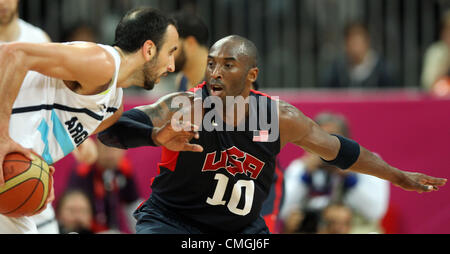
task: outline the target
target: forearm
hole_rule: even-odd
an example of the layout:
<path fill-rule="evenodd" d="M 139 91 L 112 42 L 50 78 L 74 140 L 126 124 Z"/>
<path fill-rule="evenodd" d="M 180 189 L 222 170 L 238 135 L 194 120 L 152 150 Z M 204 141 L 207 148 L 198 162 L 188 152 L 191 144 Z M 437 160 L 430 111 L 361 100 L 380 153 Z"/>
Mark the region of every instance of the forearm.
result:
<path fill-rule="evenodd" d="M 26 75 L 28 70 L 26 66 L 23 62 L 25 56 L 24 53 L 16 49 L 10 45 L 2 45 L 0 48 L 0 92 L 3 96 L 3 100 L 2 104 L 0 108 L 0 120 L 1 130 L 7 130 L 9 126 L 9 121 L 15 99 L 17 98 L 21 85 Z"/>
<path fill-rule="evenodd" d="M 360 154 L 357 160 L 348 170 L 361 173 L 375 176 L 379 178 L 387 180 L 393 183 L 399 183 L 403 176 L 402 172 L 398 169 L 393 167 L 388 164 L 378 156 L 364 148 L 365 147 L 360 146 Z"/>
<path fill-rule="evenodd" d="M 98 139 L 106 145 L 122 149 L 126 149 L 139 147 L 144 146 L 157 146 L 153 140 L 153 136 L 154 128 L 151 119 L 141 111 L 137 109 L 133 109 L 124 113 L 116 123 L 104 131 L 100 132 L 98 135 Z"/>

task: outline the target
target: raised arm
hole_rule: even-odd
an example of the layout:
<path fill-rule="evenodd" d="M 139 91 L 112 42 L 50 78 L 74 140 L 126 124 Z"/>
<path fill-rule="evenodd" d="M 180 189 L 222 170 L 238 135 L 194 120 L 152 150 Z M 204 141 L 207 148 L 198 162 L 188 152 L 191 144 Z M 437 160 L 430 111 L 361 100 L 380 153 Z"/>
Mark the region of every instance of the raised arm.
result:
<path fill-rule="evenodd" d="M 431 177 L 424 174 L 404 171 L 398 169 L 391 166 L 373 153 L 369 151 L 352 140 L 343 137 L 330 135 L 319 127 L 316 123 L 306 116 L 293 106 L 285 102 L 280 102 L 280 135 L 282 148 L 286 143 L 292 143 L 297 145 L 309 152 L 317 154 L 324 160 L 343 169 L 347 169 L 352 171 L 375 176 L 389 181 L 395 185 L 407 190 L 420 192 L 429 192 L 438 189 L 438 186 L 442 186 L 446 183 L 447 179 Z"/>
<path fill-rule="evenodd" d="M 182 123 L 174 120 L 173 116 L 178 112 L 192 109 L 189 107 L 172 107 L 172 102 L 177 98 L 185 98 L 185 101 L 193 102 L 193 94 L 188 92 L 170 94 L 161 98 L 155 103 L 150 105 L 140 106 L 125 112 L 116 123 L 106 130 L 99 133 L 98 137 L 100 141 L 106 145 L 122 149 L 134 148 L 145 146 L 163 146 L 172 151 L 183 151 L 202 152 L 203 148 L 199 145 L 189 143 L 192 138 L 199 138 L 198 127 L 193 125 L 191 121 L 185 121 Z"/>

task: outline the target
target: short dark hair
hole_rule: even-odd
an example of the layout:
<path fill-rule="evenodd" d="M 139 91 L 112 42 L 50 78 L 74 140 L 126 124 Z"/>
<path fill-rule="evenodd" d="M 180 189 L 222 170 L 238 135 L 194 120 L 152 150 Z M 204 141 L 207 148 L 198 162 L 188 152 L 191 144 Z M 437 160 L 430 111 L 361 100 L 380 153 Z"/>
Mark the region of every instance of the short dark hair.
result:
<path fill-rule="evenodd" d="M 164 41 L 165 34 L 168 26 L 173 24 L 176 28 L 176 22 L 171 18 L 170 18 L 162 12 L 154 8 L 148 7 L 141 7 L 132 10 L 125 14 L 116 28 L 114 46 L 117 46 L 127 53 L 131 53 L 135 52 L 141 48 L 145 41 L 149 40 L 153 41 L 158 49 L 160 48 Z"/>
<path fill-rule="evenodd" d="M 188 36 L 192 36 L 196 39 L 199 44 L 203 46 L 208 47 L 209 32 L 208 28 L 201 18 L 195 15 L 186 11 L 178 11 L 170 16 L 176 21 L 180 38 L 187 38 Z"/>

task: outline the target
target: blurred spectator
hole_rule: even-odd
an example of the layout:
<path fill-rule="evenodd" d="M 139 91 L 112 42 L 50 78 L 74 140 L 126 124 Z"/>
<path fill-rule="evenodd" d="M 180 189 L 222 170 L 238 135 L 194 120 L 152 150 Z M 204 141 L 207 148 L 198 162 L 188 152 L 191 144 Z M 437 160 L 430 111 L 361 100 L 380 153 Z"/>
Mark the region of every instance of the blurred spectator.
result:
<path fill-rule="evenodd" d="M 324 209 L 321 214 L 318 227 L 318 234 L 347 234 L 351 233 L 353 212 L 348 206 L 341 204 L 331 204 Z"/>
<path fill-rule="evenodd" d="M 186 91 L 200 84 L 203 80 L 206 67 L 209 48 L 208 44 L 209 34 L 208 28 L 201 18 L 186 10 L 183 10 L 170 15 L 176 20 L 179 34 L 179 46 L 175 54 L 175 74 L 161 80 L 161 84 L 155 87 L 150 96 L 157 94 L 163 95 L 171 92 L 182 91 Z"/>
<path fill-rule="evenodd" d="M 376 177 L 345 171 L 329 165 L 324 162 L 317 156 L 307 153 L 303 157 L 295 160 L 290 164 L 285 172 L 285 197 L 280 215 L 284 223 L 284 233 L 316 233 L 322 210 L 330 204 L 342 203 L 354 210 L 352 233 L 383 232 L 379 224 L 387 209 L 389 198 L 389 183 Z M 338 115 L 327 113 L 321 113 L 314 119 L 326 132 L 349 137 L 349 129 L 345 118 Z"/>
<path fill-rule="evenodd" d="M 18 42 L 33 42 L 35 43 L 50 42 L 50 39 L 46 32 L 39 28 L 30 24 L 19 18 L 18 5 L 19 0 L 0 0 L 0 43 L 20 41 Z M 54 210 L 50 203 L 45 210 L 39 214 L 30 217 L 35 221 L 39 233 L 44 234 L 55 234 L 59 233 Z"/>
<path fill-rule="evenodd" d="M 71 26 L 63 31 L 62 40 L 62 42 L 80 41 L 93 42 L 98 42 L 98 38 L 97 33 L 94 27 L 86 23 L 78 23 L 72 26 Z"/>
<path fill-rule="evenodd" d="M 94 217 L 93 208 L 91 202 L 88 196 L 84 191 L 76 189 L 72 189 L 64 192 L 58 202 L 56 210 L 57 217 L 60 229 L 60 232 L 64 234 L 73 232 L 81 234 L 90 234 L 94 232 L 91 229 L 93 221 L 93 215 Z"/>
<path fill-rule="evenodd" d="M 50 40 L 49 36 L 45 32 L 39 28 L 30 24 L 19 18 L 18 8 L 18 4 L 19 0 L 0 0 L 0 43 L 5 42 L 11 42 L 15 41 L 26 42 L 49 42 Z"/>
<path fill-rule="evenodd" d="M 135 219 L 131 216 L 134 210 L 142 200 L 139 198 L 131 164 L 129 160 L 125 155 L 125 150 L 108 147 L 97 140 L 95 142 L 97 146 L 98 156 L 97 160 L 93 164 L 79 163 L 71 174 L 68 185 L 68 189 L 75 188 L 83 190 L 88 194 L 94 205 L 94 221 L 92 230 L 96 233 L 113 230 L 119 231 L 123 233 L 133 233 L 135 230 Z"/>
<path fill-rule="evenodd" d="M 333 88 L 385 88 L 398 86 L 394 80 L 394 76 L 387 63 L 381 57 L 371 46 L 371 41 L 369 33 L 365 25 L 359 22 L 352 22 L 347 25 L 344 31 L 345 41 L 345 54 L 337 58 L 331 65 L 329 69 L 325 71 L 322 83 L 322 86 Z"/>
<path fill-rule="evenodd" d="M 178 91 L 185 91 L 195 87 L 202 82 L 204 77 L 209 49 L 208 45 L 209 32 L 207 26 L 200 18 L 193 14 L 186 11 L 179 11 L 171 16 L 177 21 L 179 36 L 179 48 L 175 53 L 175 70 L 181 72 L 177 80 L 178 87 Z"/>
<path fill-rule="evenodd" d="M 430 91 L 436 92 L 440 95 L 439 91 L 434 91 L 435 89 L 439 89 L 439 86 L 435 87 L 439 81 L 447 79 L 450 75 L 450 10 L 445 12 L 441 21 L 440 40 L 434 43 L 427 49 L 425 53 L 423 66 L 422 73 L 422 86 L 425 90 Z"/>

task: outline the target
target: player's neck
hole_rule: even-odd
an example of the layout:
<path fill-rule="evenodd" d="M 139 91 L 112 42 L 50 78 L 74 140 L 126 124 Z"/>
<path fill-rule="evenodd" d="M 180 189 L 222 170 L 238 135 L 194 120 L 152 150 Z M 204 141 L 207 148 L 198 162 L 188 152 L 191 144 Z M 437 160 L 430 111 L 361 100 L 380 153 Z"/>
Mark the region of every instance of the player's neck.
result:
<path fill-rule="evenodd" d="M 0 25 L 0 41 L 5 42 L 10 42 L 15 41 L 19 38 L 21 30 L 20 32 L 19 20 L 18 17 L 15 17 L 10 23 L 6 25 Z"/>
<path fill-rule="evenodd" d="M 243 121 L 247 121 L 249 113 L 249 105 L 245 103 L 245 110 L 244 114 L 241 113 L 244 113 L 239 111 L 243 110 L 235 104 L 230 106 L 225 106 L 223 112 L 219 112 L 219 115 L 221 118 L 227 125 L 236 127 L 236 126 L 240 125 Z M 231 114 L 229 113 L 234 112 Z"/>
<path fill-rule="evenodd" d="M 137 59 L 139 55 L 135 54 L 127 54 L 123 52 L 120 48 L 116 47 L 115 48 L 119 53 L 121 57 L 121 63 L 118 78 L 118 82 L 117 80 L 118 87 L 126 88 L 136 84 L 137 80 L 139 83 L 143 82 L 143 76 L 138 75 L 137 71 L 139 67 L 143 65 L 142 60 Z"/>
<path fill-rule="evenodd" d="M 244 105 L 237 103 L 233 103 L 229 105 L 225 102 L 224 103 L 223 112 L 219 112 L 221 118 L 222 118 L 224 122 L 231 126 L 236 126 L 240 125 L 242 121 L 247 121 L 249 116 L 249 103 L 245 103 L 243 108 L 242 106 Z M 246 90 L 240 95 L 243 97 L 244 101 L 248 98 L 249 94 Z M 239 101 L 241 100 L 237 100 L 237 102 Z M 244 110 L 244 112 L 241 111 Z"/>

